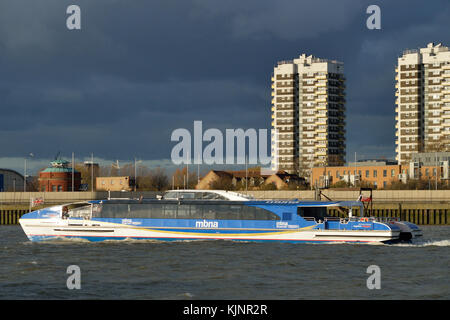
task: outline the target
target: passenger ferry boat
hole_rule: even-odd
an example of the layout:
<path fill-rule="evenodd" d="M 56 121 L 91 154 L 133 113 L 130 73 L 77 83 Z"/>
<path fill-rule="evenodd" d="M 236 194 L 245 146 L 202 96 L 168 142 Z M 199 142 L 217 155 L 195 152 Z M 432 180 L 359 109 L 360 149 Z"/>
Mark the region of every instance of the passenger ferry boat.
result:
<path fill-rule="evenodd" d="M 354 242 L 368 243 L 373 242 L 388 243 L 411 239 L 421 235 L 420 229 L 415 224 L 391 218 L 364 217 L 364 207 L 361 201 L 313 201 L 287 200 L 255 200 L 247 196 L 228 191 L 198 190 L 172 190 L 155 199 L 116 199 L 98 200 L 60 205 L 37 210 L 24 215 L 19 220 L 24 232 L 31 241 L 66 238 L 86 239 L 92 241 L 136 239 L 167 241 L 180 240 L 224 240 L 270 242 L 274 241 L 295 243 Z M 326 215 L 329 207 L 347 208 L 347 218 L 330 217 Z M 354 207 L 359 207 L 360 216 L 356 217 L 351 214 Z"/>

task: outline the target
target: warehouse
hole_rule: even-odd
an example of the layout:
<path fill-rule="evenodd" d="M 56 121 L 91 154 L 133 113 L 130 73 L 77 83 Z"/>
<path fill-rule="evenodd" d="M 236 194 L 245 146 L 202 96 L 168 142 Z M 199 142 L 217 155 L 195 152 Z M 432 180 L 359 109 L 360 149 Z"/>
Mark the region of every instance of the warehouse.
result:
<path fill-rule="evenodd" d="M 6 192 L 23 191 L 24 189 L 24 180 L 23 175 L 13 170 L 9 169 L 4 169 L 0 168 L 0 192 Z"/>

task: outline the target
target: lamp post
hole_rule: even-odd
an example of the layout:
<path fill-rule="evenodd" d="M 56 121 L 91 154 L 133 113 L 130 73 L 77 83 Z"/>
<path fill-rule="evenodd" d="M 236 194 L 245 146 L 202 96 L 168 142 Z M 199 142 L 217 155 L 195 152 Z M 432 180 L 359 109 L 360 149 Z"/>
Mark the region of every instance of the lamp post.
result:
<path fill-rule="evenodd" d="M 436 152 L 435 154 L 435 158 L 436 168 L 435 183 L 435 190 L 439 189 L 438 188 L 438 157 Z"/>
<path fill-rule="evenodd" d="M 74 152 L 72 152 L 72 178 L 71 191 L 74 192 L 74 165 L 75 167 L 74 160 Z"/>
<path fill-rule="evenodd" d="M 24 192 L 26 192 L 26 188 L 27 182 L 26 184 L 27 176 L 27 158 L 28 156 L 30 157 L 34 157 L 34 154 L 33 153 L 29 153 L 29 155 L 26 156 L 24 160 Z"/>
<path fill-rule="evenodd" d="M 134 159 L 134 181 L 135 179 L 134 184 L 134 192 L 138 191 L 137 190 L 137 163 L 143 162 L 140 160 L 137 161 L 136 156 Z"/>

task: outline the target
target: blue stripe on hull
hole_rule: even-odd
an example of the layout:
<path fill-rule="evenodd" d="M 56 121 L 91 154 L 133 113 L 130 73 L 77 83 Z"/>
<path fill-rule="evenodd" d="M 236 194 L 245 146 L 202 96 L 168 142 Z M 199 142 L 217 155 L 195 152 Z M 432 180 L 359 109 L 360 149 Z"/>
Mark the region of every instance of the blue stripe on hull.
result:
<path fill-rule="evenodd" d="M 141 237 L 112 237 L 104 236 L 106 237 L 92 236 L 46 236 L 37 235 L 33 236 L 29 236 L 31 241 L 45 241 L 67 239 L 74 239 L 87 240 L 93 242 L 98 242 L 108 240 L 114 240 L 118 241 L 129 240 L 157 241 L 167 242 L 168 241 L 203 241 L 220 240 L 240 242 L 269 242 L 292 243 L 314 243 L 318 244 L 323 243 L 333 243 L 337 242 L 346 243 L 361 243 L 376 242 L 380 243 L 380 241 L 371 241 L 349 240 L 289 240 L 267 239 L 230 239 L 212 238 L 208 239 L 202 238 L 163 238 Z M 389 243 L 392 241 L 387 241 L 384 243 Z"/>

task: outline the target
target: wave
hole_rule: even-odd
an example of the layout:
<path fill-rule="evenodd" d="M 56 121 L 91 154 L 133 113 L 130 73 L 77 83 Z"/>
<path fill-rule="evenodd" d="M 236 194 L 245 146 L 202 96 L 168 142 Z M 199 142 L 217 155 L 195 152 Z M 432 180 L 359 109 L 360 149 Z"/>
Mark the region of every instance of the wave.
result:
<path fill-rule="evenodd" d="M 442 240 L 437 240 L 419 241 L 411 243 L 404 243 L 394 244 L 391 246 L 410 247 L 427 247 L 432 246 L 445 247 L 450 246 L 450 240 L 446 239 Z"/>

